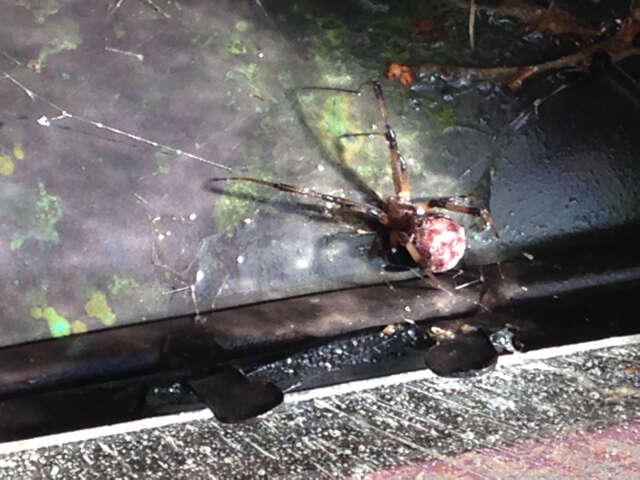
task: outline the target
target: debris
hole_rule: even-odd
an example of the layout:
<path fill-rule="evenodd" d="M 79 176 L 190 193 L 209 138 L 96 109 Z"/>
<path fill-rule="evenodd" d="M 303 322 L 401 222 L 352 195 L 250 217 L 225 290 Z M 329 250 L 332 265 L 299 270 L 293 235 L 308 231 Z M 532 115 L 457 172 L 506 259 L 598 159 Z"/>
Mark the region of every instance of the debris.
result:
<path fill-rule="evenodd" d="M 517 66 L 472 67 L 447 65 L 432 63 L 425 63 L 415 68 L 418 79 L 423 79 L 433 76 L 438 76 L 449 81 L 457 81 L 461 79 L 476 80 L 487 80 L 504 81 L 511 90 L 518 90 L 529 77 L 548 71 L 570 67 L 585 70 L 591 66 L 594 55 L 599 54 L 608 55 L 612 62 L 616 63 L 630 56 L 640 55 L 640 48 L 634 47 L 633 40 L 640 32 L 640 0 L 633 0 L 628 17 L 620 22 L 620 26 L 616 33 L 603 40 L 585 47 L 577 52 L 538 64 Z M 397 80 L 404 85 L 410 85 L 415 82 L 416 75 L 410 66 L 394 62 L 389 64 L 386 74 L 387 78 Z"/>

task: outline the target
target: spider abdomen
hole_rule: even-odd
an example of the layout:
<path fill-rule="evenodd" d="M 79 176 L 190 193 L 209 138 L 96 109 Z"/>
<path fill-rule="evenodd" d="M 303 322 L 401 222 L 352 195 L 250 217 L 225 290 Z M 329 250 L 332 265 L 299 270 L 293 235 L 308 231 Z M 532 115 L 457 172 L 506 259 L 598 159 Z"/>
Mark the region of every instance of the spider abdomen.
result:
<path fill-rule="evenodd" d="M 435 273 L 448 271 L 455 267 L 464 255 L 466 247 L 466 236 L 464 228 L 459 224 L 446 216 L 429 214 L 423 217 L 419 225 L 415 228 L 412 243 L 420 257 L 419 266 Z"/>

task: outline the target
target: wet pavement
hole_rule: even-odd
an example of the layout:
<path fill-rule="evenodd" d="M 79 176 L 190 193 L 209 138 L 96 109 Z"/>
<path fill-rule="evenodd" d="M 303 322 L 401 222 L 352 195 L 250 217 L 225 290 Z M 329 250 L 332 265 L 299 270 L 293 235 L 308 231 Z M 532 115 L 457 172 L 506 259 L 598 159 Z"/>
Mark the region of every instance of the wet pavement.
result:
<path fill-rule="evenodd" d="M 212 419 L 207 410 L 68 434 L 0 445 L 0 466 L 3 478 L 330 478 L 405 479 L 430 478 L 500 479 L 509 478 L 640 478 L 640 344 L 637 335 L 544 350 L 501 358 L 495 370 L 478 378 L 447 379 L 422 371 L 317 389 L 290 395 L 284 404 L 260 419 L 241 425 L 223 425 Z M 293 362 L 285 360 L 277 367 L 285 371 Z"/>

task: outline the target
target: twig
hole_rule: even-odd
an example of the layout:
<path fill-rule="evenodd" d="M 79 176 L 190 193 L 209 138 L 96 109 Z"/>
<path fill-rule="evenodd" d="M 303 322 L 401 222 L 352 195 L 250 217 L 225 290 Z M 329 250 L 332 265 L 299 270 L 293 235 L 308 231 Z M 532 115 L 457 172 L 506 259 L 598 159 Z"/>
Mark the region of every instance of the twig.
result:
<path fill-rule="evenodd" d="M 616 33 L 609 38 L 589 46 L 575 53 L 535 65 L 521 66 L 505 66 L 482 68 L 427 63 L 420 65 L 417 69 L 419 79 L 423 79 L 432 75 L 436 75 L 448 80 L 467 78 L 471 80 L 493 80 L 506 81 L 510 89 L 515 90 L 519 89 L 528 78 L 546 71 L 569 67 L 585 69 L 591 65 L 592 57 L 598 53 L 606 53 L 610 57 L 612 62 L 616 63 L 630 56 L 640 55 L 640 48 L 633 47 L 633 40 L 640 32 L 640 0 L 633 0 L 629 15 Z M 390 74 L 392 65 L 398 70 L 399 64 L 390 64 L 387 74 L 387 78 L 395 78 Z M 403 68 L 411 68 L 406 65 L 399 65 Z"/>

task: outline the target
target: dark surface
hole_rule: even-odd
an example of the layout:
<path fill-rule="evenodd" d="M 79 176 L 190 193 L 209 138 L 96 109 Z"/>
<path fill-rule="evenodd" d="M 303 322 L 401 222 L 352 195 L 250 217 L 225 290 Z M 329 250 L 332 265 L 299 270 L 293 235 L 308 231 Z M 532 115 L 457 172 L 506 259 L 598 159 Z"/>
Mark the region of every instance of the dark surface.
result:
<path fill-rule="evenodd" d="M 461 289 L 453 296 L 438 290 L 425 301 L 423 282 L 411 281 L 394 285 L 373 286 L 238 308 L 220 312 L 194 323 L 191 316 L 3 349 L 0 353 L 1 376 L 4 380 L 0 401 L 1 439 L 8 440 L 118 422 L 203 407 L 201 401 L 189 392 L 188 381 L 216 374 L 221 365 L 238 364 L 257 379 L 275 382 L 283 391 L 305 390 L 348 381 L 424 369 L 431 336 L 430 323 L 442 330 L 455 332 L 466 324 L 490 333 L 506 330 L 511 333 L 510 342 L 521 351 L 638 332 L 638 324 L 629 321 L 629 312 L 634 310 L 640 289 L 640 266 L 636 245 L 623 243 L 623 234 L 616 236 L 618 249 L 607 255 L 593 257 L 586 248 L 564 256 L 485 267 L 484 282 Z M 466 374 L 486 366 L 483 355 L 474 359 L 472 351 L 454 350 L 460 362 L 448 362 L 446 374 Z M 284 312 L 298 311 L 296 328 L 278 330 L 273 327 Z M 287 356 L 293 359 L 291 367 L 272 368 L 269 362 Z M 397 334 L 383 335 L 374 326 L 397 324 Z M 336 324 L 337 312 L 352 312 L 352 323 Z M 456 309 L 465 316 L 442 320 L 442 309 Z M 246 406 L 238 396 L 238 409 L 249 408 L 254 399 L 248 394 Z M 429 317 L 433 319 L 413 326 L 405 322 Z M 365 317 L 356 313 L 365 304 L 369 310 Z M 109 409 L 98 407 L 107 400 Z M 241 332 L 258 332 L 254 337 Z M 370 329 L 357 335 L 354 330 Z"/>
<path fill-rule="evenodd" d="M 211 418 L 171 419 L 178 423 L 152 428 L 139 424 L 117 432 L 81 432 L 71 438 L 53 438 L 44 443 L 0 444 L 6 453 L 8 447 L 26 450 L 0 455 L 0 470 L 6 478 L 163 478 L 183 479 L 206 478 L 244 479 L 267 478 L 310 479 L 345 478 L 379 480 L 429 478 L 537 479 L 542 478 L 637 478 L 640 467 L 640 417 L 639 384 L 640 350 L 637 338 L 630 344 L 621 340 L 608 347 L 584 352 L 585 346 L 577 346 L 577 352 L 532 352 L 519 363 L 500 365 L 483 377 L 460 379 L 429 377 L 379 386 L 371 385 L 317 393 L 294 403 L 286 403 L 258 421 L 237 425 L 223 425 Z M 281 369 L 298 368 L 297 360 L 282 362 Z"/>
<path fill-rule="evenodd" d="M 343 334 L 408 321 L 465 320 L 494 332 L 508 327 L 523 349 L 639 331 L 624 311 L 635 307 L 640 267 L 638 248 L 640 190 L 637 58 L 627 59 L 620 67 L 600 64 L 589 73 L 550 73 L 513 93 L 496 84 L 450 85 L 431 80 L 408 89 L 387 82 L 384 87 L 400 148 L 409 162 L 415 198 L 475 192 L 486 198 L 502 235 L 499 241 L 468 219 L 469 249 L 462 267 L 442 277 L 454 295 L 417 279 L 391 285 L 383 282 L 416 277 L 412 272 L 380 274 L 383 260 L 373 236 L 356 231 L 369 225 L 328 205 L 303 204 L 284 194 L 234 185 L 211 189 L 206 179 L 225 173 L 211 161 L 234 168 L 234 173 L 260 176 L 355 198 L 365 197 L 364 183 L 383 194 L 391 193 L 385 144 L 361 137 L 351 142 L 336 140 L 342 133 L 371 130 L 380 120 L 371 97 L 295 90 L 300 85 L 354 86 L 364 79 L 380 77 L 387 61 L 429 60 L 482 63 L 539 61 L 578 48 L 574 40 L 531 34 L 480 18 L 477 51 L 468 50 L 466 12 L 445 2 L 394 2 L 373 8 L 371 2 L 191 2 L 187 4 L 135 1 L 98 4 L 71 0 L 67 2 L 0 2 L 3 13 L 0 32 L 0 251 L 0 345 L 0 397 L 6 417 L 5 439 L 125 420 L 198 404 L 180 385 L 234 362 L 258 371 L 268 362 Z M 351 367 L 329 374 L 311 369 L 281 384 L 301 388 L 423 367 L 424 345 L 409 345 L 418 350 L 381 369 L 362 352 Z M 591 23 L 613 24 L 627 2 L 603 2 L 591 12 Z M 430 16 L 439 22 L 438 39 L 412 34 L 413 19 Z M 113 399 L 109 409 L 95 408 L 105 387 Z M 165 406 L 152 392 L 170 390 L 178 385 Z M 52 336 L 68 338 L 29 344 Z"/>
<path fill-rule="evenodd" d="M 447 336 L 438 340 L 436 344 L 430 347 L 425 354 L 425 363 L 428 368 L 438 375 L 450 377 L 469 377 L 484 373 L 495 365 L 498 360 L 498 354 L 486 333 L 479 329 L 474 329 L 470 331 L 463 331 L 453 329 L 446 332 L 452 334 L 451 339 Z"/>
<path fill-rule="evenodd" d="M 272 383 L 262 381 L 258 379 L 250 380 L 236 368 L 225 367 L 213 375 L 205 378 L 192 380 L 188 383 L 200 400 L 211 409 L 217 419 L 224 423 L 237 423 L 252 419 L 267 412 L 282 403 L 284 396 L 281 390 Z"/>

